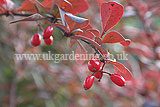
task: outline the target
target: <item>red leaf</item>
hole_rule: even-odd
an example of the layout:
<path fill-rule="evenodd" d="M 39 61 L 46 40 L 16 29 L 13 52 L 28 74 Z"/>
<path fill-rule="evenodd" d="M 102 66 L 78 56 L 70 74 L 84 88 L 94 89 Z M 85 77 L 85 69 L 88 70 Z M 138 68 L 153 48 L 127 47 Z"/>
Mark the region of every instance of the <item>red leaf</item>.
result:
<path fill-rule="evenodd" d="M 130 39 L 125 39 L 125 41 L 119 43 L 126 47 L 128 47 L 130 45 L 131 41 Z"/>
<path fill-rule="evenodd" d="M 54 2 L 63 10 L 69 12 L 73 10 L 72 4 L 68 1 L 66 0 L 44 0 L 44 1 L 40 3 L 47 9 L 51 9 L 52 6 Z"/>
<path fill-rule="evenodd" d="M 37 13 L 37 10 L 34 4 L 32 4 L 34 3 L 29 0 L 25 0 L 22 4 L 22 6 L 15 11 L 19 12 L 24 11 L 31 13 Z"/>
<path fill-rule="evenodd" d="M 81 13 L 87 10 L 88 9 L 88 5 L 86 1 L 87 0 L 80 0 L 82 1 L 76 0 L 55 0 L 56 4 L 62 9 L 67 12 L 71 13 L 75 15 L 76 14 Z M 42 4 L 46 9 L 50 9 L 52 7 L 54 0 L 44 0 L 42 3 Z"/>
<path fill-rule="evenodd" d="M 54 0 L 42 0 L 44 1 L 40 3 L 47 9 L 50 9 L 52 7 Z"/>
<path fill-rule="evenodd" d="M 131 80 L 132 80 L 133 77 L 132 76 L 131 72 L 122 64 L 114 61 L 110 61 L 110 63 L 114 65 L 115 69 L 116 72 L 124 77 L 124 79 L 128 81 Z"/>
<path fill-rule="evenodd" d="M 83 33 L 84 32 L 80 29 L 77 29 L 71 32 L 75 35 L 82 35 Z"/>
<path fill-rule="evenodd" d="M 93 28 L 90 23 L 85 27 L 81 29 L 84 31 L 85 31 L 89 29 L 93 29 Z"/>
<path fill-rule="evenodd" d="M 73 9 L 72 4 L 67 0 L 56 0 L 56 4 L 60 6 L 59 7 L 65 11 L 70 12 L 70 14 Z"/>
<path fill-rule="evenodd" d="M 72 34 L 79 35 L 92 39 L 94 39 L 94 34 L 89 31 L 83 31 L 79 29 L 77 29 L 77 31 L 75 30 L 73 30 L 77 32 L 75 32 Z M 79 30 L 80 31 L 78 31 L 78 30 Z"/>
<path fill-rule="evenodd" d="M 101 36 L 100 35 L 100 34 L 99 30 L 95 29 L 89 29 L 86 31 L 89 31 L 95 35 L 97 37 Z"/>
<path fill-rule="evenodd" d="M 82 28 L 83 32 L 83 34 L 79 34 L 86 37 L 87 37 L 91 39 L 94 39 L 94 37 L 99 37 L 100 35 L 100 34 L 99 30 L 95 29 L 93 29 L 93 28 L 89 23 L 86 27 Z"/>
<path fill-rule="evenodd" d="M 110 2 L 106 3 L 103 3 L 101 6 L 101 14 L 102 26 L 102 30 L 103 32 L 101 36 L 102 37 L 105 32 L 106 32 L 119 22 L 123 14 L 124 9 L 122 5 L 115 2 Z"/>
<path fill-rule="evenodd" d="M 65 14 L 65 19 L 69 27 L 71 33 L 73 30 L 74 30 L 83 28 L 87 26 L 89 22 L 88 19 L 81 18 L 73 15 L 71 14 Z"/>
<path fill-rule="evenodd" d="M 124 46 L 128 47 L 130 44 L 130 40 L 129 39 L 125 39 L 120 33 L 113 31 L 111 32 L 110 32 L 107 34 L 105 36 L 102 41 L 102 43 L 120 43 Z"/>
<path fill-rule="evenodd" d="M 86 57 L 85 58 L 86 54 L 87 54 L 85 49 L 81 43 L 77 40 L 77 41 L 79 45 L 76 50 L 75 55 L 75 60 L 77 64 L 81 64 L 85 63 L 86 59 L 85 61 Z"/>
<path fill-rule="evenodd" d="M 52 6 L 54 2 L 64 11 L 71 13 L 72 11 L 73 10 L 74 10 L 71 3 L 67 0 L 44 0 L 41 4 L 47 9 L 51 9 Z"/>
<path fill-rule="evenodd" d="M 71 11 L 67 11 L 75 15 L 76 14 L 82 13 L 83 12 L 87 10 L 88 8 L 88 2 L 87 4 L 86 0 L 66 0 L 69 1 L 72 5 L 73 9 Z"/>
<path fill-rule="evenodd" d="M 83 36 L 84 36 L 93 40 L 95 36 L 94 35 L 94 34 L 89 31 L 83 31 L 82 37 Z"/>
<path fill-rule="evenodd" d="M 48 13 L 47 9 L 37 0 L 31 0 L 33 4 L 34 2 L 36 6 L 40 12 L 43 12 Z"/>

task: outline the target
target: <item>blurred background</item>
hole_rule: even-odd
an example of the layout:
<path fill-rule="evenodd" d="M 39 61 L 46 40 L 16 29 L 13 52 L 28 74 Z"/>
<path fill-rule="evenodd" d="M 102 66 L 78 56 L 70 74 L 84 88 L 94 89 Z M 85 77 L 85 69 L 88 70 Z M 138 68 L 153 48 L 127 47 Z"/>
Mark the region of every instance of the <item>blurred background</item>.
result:
<path fill-rule="evenodd" d="M 32 47 L 30 44 L 30 40 L 33 34 L 37 33 L 37 22 L 28 22 L 12 24 L 8 24 L 13 20 L 23 18 L 21 17 L 12 17 L 0 16 L 0 107 L 49 107 L 160 107 L 160 0 L 115 0 L 125 7 L 124 15 L 120 22 L 111 30 L 115 30 L 121 33 L 126 38 L 131 39 L 132 43 L 127 49 L 119 44 L 107 44 L 107 49 L 113 54 L 122 53 L 124 50 L 128 55 L 128 60 L 119 62 L 123 63 L 126 67 L 130 69 L 134 77 L 133 81 L 129 81 L 125 87 L 119 87 L 112 83 L 108 76 L 104 75 L 101 82 L 95 81 L 91 89 L 87 91 L 84 90 L 82 85 L 84 80 L 90 73 L 87 66 L 87 60 L 85 64 L 81 65 L 76 64 L 75 61 L 60 61 L 60 63 L 54 63 L 54 61 L 36 61 L 16 60 L 15 55 L 17 53 L 46 53 L 50 51 L 54 54 L 67 54 L 75 51 L 76 47 L 70 48 L 66 39 L 58 29 L 55 28 L 53 36 L 54 38 L 54 43 L 50 46 L 48 46 L 43 43 L 37 47 Z M 90 8 L 85 12 L 78 15 L 89 19 L 91 24 L 97 29 L 101 30 L 101 26 L 100 11 L 99 7 L 102 2 L 105 2 L 109 0 L 87 0 Z M 114 73 L 114 69 L 112 65 L 107 65 L 105 68 L 106 71 Z M 92 49 L 86 44 L 84 44 L 88 53 L 93 53 Z M 13 0 L 17 7 L 23 2 L 23 0 L 19 1 Z M 43 27 L 46 28 L 48 25 L 44 23 Z"/>

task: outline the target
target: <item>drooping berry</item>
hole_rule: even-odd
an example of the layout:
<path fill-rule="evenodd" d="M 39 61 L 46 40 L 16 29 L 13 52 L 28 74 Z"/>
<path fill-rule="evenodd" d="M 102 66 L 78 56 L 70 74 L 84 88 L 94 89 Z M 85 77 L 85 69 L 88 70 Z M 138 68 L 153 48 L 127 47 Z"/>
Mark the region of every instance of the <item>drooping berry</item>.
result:
<path fill-rule="evenodd" d="M 117 85 L 122 87 L 123 86 L 125 85 L 125 80 L 121 75 L 114 73 L 116 74 L 111 74 L 110 78 L 112 81 L 113 82 Z"/>
<path fill-rule="evenodd" d="M 47 45 L 51 45 L 52 44 L 54 40 L 52 36 L 51 35 L 49 39 L 44 39 L 44 41 Z"/>
<path fill-rule="evenodd" d="M 88 64 L 88 68 L 91 72 L 95 72 L 100 70 L 101 66 L 101 64 L 100 60 L 96 57 L 92 57 L 89 61 Z"/>
<path fill-rule="evenodd" d="M 97 79 L 102 78 L 103 74 L 102 72 L 96 72 L 94 75 Z"/>
<path fill-rule="evenodd" d="M 39 46 L 41 43 L 41 35 L 39 33 L 35 33 L 37 34 L 34 34 L 31 40 L 31 44 L 34 46 Z"/>
<path fill-rule="evenodd" d="M 53 27 L 51 26 L 49 26 L 44 30 L 43 35 L 44 40 L 45 39 L 49 39 L 53 32 Z"/>
<path fill-rule="evenodd" d="M 89 75 L 85 80 L 83 84 L 84 89 L 87 90 L 91 88 L 93 84 L 95 77 L 93 75 Z"/>

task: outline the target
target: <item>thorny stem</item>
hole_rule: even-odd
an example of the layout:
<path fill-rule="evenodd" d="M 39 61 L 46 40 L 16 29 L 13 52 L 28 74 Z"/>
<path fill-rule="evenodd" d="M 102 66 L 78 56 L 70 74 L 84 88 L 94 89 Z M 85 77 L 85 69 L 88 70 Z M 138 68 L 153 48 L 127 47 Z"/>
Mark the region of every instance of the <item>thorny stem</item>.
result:
<path fill-rule="evenodd" d="M 0 14 L 0 16 L 15 16 L 28 17 L 34 14 L 24 14 L 11 12 L 7 11 L 7 12 Z M 47 17 L 44 19 L 51 19 L 47 21 L 50 21 L 48 22 L 54 23 L 58 21 L 59 20 L 61 19 L 59 19 L 55 16 L 51 17 Z"/>
<path fill-rule="evenodd" d="M 31 14 L 24 14 L 16 13 L 12 12 L 13 17 L 14 16 L 18 16 L 27 17 L 33 15 Z M 0 16 L 7 16 L 12 15 L 8 12 L 0 14 Z"/>

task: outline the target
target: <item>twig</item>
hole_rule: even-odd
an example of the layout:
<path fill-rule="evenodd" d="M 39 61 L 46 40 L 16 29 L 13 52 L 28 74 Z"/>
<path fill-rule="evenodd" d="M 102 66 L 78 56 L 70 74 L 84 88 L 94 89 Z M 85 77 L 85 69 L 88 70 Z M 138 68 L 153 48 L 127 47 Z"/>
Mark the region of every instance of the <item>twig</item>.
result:
<path fill-rule="evenodd" d="M 94 47 L 91 43 L 87 42 L 89 41 L 81 40 L 91 46 L 99 56 L 101 60 L 102 58 L 103 60 L 103 57 L 99 51 L 97 50 L 95 46 Z"/>
<path fill-rule="evenodd" d="M 12 13 L 13 16 L 18 16 L 27 17 L 33 14 L 26 14 L 16 13 Z M 12 15 L 8 12 L 0 14 L 0 16 L 8 16 Z"/>

